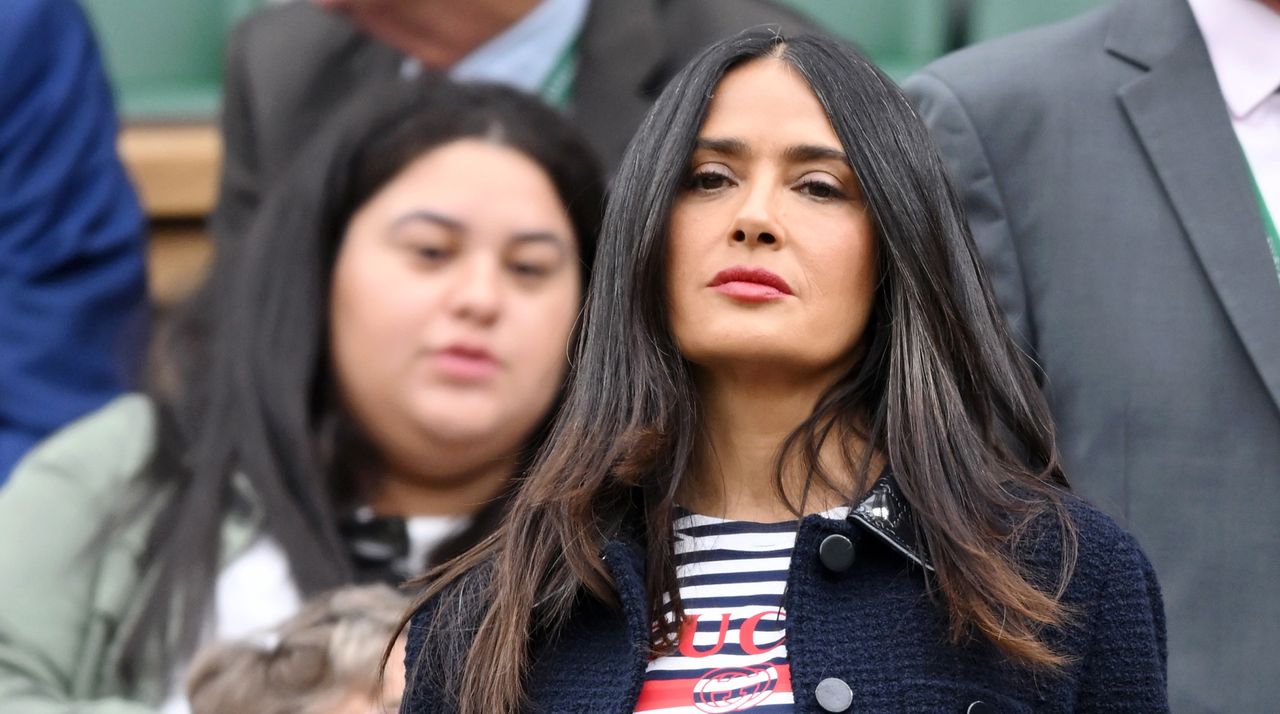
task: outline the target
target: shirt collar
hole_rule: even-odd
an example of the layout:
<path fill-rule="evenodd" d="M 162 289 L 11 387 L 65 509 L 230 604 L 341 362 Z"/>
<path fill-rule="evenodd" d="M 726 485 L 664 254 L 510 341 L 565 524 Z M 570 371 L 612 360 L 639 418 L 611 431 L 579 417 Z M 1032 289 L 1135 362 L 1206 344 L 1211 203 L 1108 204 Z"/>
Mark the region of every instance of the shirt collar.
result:
<path fill-rule="evenodd" d="M 590 0 L 544 0 L 517 22 L 464 57 L 449 72 L 450 77 L 459 81 L 486 81 L 502 83 L 532 93 L 537 93 L 565 54 L 577 39 L 585 22 Z"/>
<path fill-rule="evenodd" d="M 1234 119 L 1244 119 L 1280 87 L 1280 14 L 1257 0 L 1188 0 L 1204 40 L 1225 101 Z"/>

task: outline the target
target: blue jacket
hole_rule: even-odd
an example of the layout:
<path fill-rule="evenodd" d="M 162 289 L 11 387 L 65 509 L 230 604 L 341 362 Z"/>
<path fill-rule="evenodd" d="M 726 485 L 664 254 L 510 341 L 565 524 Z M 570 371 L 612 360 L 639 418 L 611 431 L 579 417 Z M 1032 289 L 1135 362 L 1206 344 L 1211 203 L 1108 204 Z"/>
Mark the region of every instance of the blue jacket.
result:
<path fill-rule="evenodd" d="M 904 712 L 972 714 L 999 712 L 1167 712 L 1165 631 L 1161 596 L 1152 568 L 1134 540 L 1104 514 L 1072 498 L 1068 508 L 1078 530 L 1079 559 L 1062 601 L 1075 610 L 1072 625 L 1048 635 L 1050 643 L 1074 660 L 1059 674 L 1034 676 L 1009 664 L 988 642 L 976 640 L 956 646 L 947 643 L 945 611 L 926 593 L 924 574 L 930 563 L 925 553 L 912 539 L 910 513 L 891 478 L 882 478 L 845 522 L 809 515 L 800 523 L 787 585 L 787 642 L 796 712 Z M 641 550 L 618 540 L 607 545 L 604 556 L 617 583 L 622 611 L 586 601 L 553 643 L 535 643 L 529 690 L 537 711 L 551 713 L 632 713 L 644 680 L 649 632 Z M 402 713 L 449 712 L 431 668 L 457 664 L 427 662 L 427 676 L 408 683 Z M 1041 572 L 1055 572 L 1061 550 L 1057 536 L 1035 538 L 1024 565 Z M 424 629 L 433 613 L 431 603 L 413 617 L 408 634 L 407 663 L 410 673 L 423 649 Z M 852 563 L 822 556 L 823 544 L 843 543 L 846 538 L 855 552 Z"/>
<path fill-rule="evenodd" d="M 3 0 L 0 4 L 0 486 L 16 461 L 32 444 L 61 425 L 100 406 L 124 389 L 142 354 L 145 303 L 144 216 L 116 153 L 117 126 L 109 88 L 87 20 L 75 0 Z"/>

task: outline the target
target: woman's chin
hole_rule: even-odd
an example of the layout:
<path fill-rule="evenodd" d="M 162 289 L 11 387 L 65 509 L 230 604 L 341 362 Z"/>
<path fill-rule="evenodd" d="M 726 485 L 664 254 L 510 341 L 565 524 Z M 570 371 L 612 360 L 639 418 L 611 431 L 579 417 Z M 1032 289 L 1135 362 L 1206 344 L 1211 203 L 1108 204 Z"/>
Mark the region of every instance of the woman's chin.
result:
<path fill-rule="evenodd" d="M 532 427 L 525 429 L 519 424 L 513 424 L 508 415 L 489 411 L 460 409 L 450 412 L 436 408 L 418 412 L 416 428 L 425 440 L 451 450 L 480 451 L 493 451 L 495 457 L 516 450 L 526 434 Z"/>

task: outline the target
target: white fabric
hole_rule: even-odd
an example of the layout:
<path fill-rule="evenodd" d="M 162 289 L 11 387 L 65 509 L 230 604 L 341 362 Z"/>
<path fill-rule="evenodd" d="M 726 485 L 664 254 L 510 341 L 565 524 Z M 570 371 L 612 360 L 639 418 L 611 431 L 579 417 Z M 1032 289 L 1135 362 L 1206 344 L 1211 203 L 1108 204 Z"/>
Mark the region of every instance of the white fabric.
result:
<path fill-rule="evenodd" d="M 293 579 L 284 550 L 275 539 L 264 534 L 224 568 L 215 584 L 214 615 L 206 627 L 206 634 L 202 639 L 205 644 L 215 641 L 261 637 L 299 610 L 302 596 Z M 161 708 L 162 714 L 190 714 L 184 684 L 188 661 L 176 668 L 168 699 Z"/>
<path fill-rule="evenodd" d="M 406 519 L 406 526 L 409 542 L 408 563 L 415 564 L 410 570 L 415 570 L 425 563 L 429 553 L 448 538 L 460 532 L 469 522 L 470 518 L 459 516 L 419 516 Z"/>
<path fill-rule="evenodd" d="M 270 536 L 262 536 L 243 553 L 224 568 L 216 583 L 214 630 L 212 640 L 240 639 L 260 635 L 278 625 L 300 609 L 302 598 L 292 576 L 284 549 Z"/>
<path fill-rule="evenodd" d="M 1205 42 L 1236 133 L 1273 220 L 1280 221 L 1280 92 L 1280 13 L 1268 7 L 1258 0 L 1188 0 Z"/>
<path fill-rule="evenodd" d="M 302 603 L 301 593 L 293 578 L 285 551 L 275 539 L 264 534 L 225 566 L 215 583 L 214 614 L 206 628 L 203 645 L 216 641 L 251 639 L 266 642 L 272 630 L 299 611 Z M 422 562 L 431 550 L 467 522 L 467 518 L 459 516 L 420 516 L 406 519 L 410 562 Z M 188 661 L 175 668 L 168 697 L 160 710 L 161 714 L 189 714 L 190 710 L 185 694 L 185 678 Z"/>

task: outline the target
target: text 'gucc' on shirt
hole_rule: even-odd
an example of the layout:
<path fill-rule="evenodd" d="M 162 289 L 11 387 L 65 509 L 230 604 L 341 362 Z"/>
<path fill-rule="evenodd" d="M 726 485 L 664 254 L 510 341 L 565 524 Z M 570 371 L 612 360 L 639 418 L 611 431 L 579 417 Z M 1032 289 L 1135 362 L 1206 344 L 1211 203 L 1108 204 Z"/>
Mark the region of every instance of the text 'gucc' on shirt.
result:
<path fill-rule="evenodd" d="M 771 523 L 726 520 L 683 511 L 674 523 L 677 580 L 684 614 L 675 651 L 650 661 L 635 711 L 647 714 L 705 714 L 748 711 L 754 714 L 780 714 L 794 711 L 786 642 L 786 616 L 783 601 L 799 520 Z M 846 518 L 849 508 L 838 508 L 820 515 L 835 520 Z M 674 617 L 669 608 L 665 616 Z"/>

